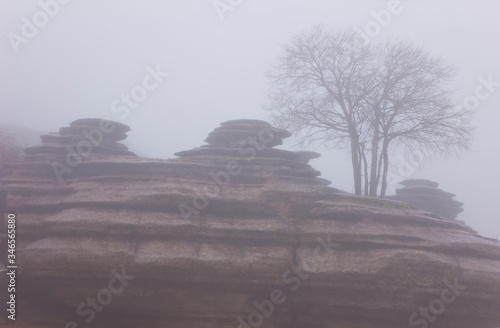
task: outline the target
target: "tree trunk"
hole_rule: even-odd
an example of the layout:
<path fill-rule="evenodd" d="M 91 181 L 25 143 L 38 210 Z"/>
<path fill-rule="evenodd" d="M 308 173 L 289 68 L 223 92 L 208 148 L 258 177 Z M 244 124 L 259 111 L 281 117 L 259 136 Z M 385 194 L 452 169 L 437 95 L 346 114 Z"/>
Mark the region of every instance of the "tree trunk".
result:
<path fill-rule="evenodd" d="M 364 175 L 364 195 L 367 196 L 369 191 L 369 183 L 368 166 L 366 156 L 366 152 L 364 147 L 362 147 L 361 151 L 362 161 L 363 159 Z"/>
<path fill-rule="evenodd" d="M 379 126 L 380 122 L 379 105 L 380 104 L 376 103 L 373 108 L 374 112 L 374 118 L 372 124 L 373 131 L 371 153 L 370 179 L 370 185 L 369 196 L 375 197 L 377 196 L 378 186 L 379 182 L 377 177 L 378 167 L 378 156 L 380 136 Z"/>
<path fill-rule="evenodd" d="M 377 195 L 378 184 L 377 177 L 378 155 L 378 141 L 373 140 L 372 144 L 372 148 L 371 150 L 372 154 L 371 158 L 370 177 L 369 196 L 376 197 Z"/>
<path fill-rule="evenodd" d="M 374 126 L 374 132 L 372 142 L 371 156 L 370 179 L 370 185 L 369 196 L 375 197 L 377 196 L 378 184 L 377 178 L 378 158 L 379 142 L 379 138 L 378 123 L 377 126 Z"/>
<path fill-rule="evenodd" d="M 359 156 L 359 142 L 357 138 L 355 137 L 356 138 L 351 138 L 351 152 L 352 162 L 354 181 L 354 190 L 356 195 L 361 195 L 362 191 L 361 186 L 362 186 L 361 179 L 361 168 Z"/>
<path fill-rule="evenodd" d="M 387 182 L 389 165 L 388 146 L 388 141 L 384 140 L 384 143 L 382 152 L 381 156 L 383 156 L 383 174 L 382 178 L 381 187 L 380 197 L 385 197 L 387 188 Z"/>

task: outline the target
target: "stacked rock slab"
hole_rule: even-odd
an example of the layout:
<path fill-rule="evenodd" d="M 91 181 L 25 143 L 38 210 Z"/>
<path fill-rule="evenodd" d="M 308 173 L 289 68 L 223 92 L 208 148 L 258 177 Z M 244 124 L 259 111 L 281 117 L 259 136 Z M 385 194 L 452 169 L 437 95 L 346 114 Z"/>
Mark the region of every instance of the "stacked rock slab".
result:
<path fill-rule="evenodd" d="M 209 144 L 190 150 L 178 152 L 176 156 L 187 159 L 220 161 L 222 159 L 236 166 L 234 170 L 239 171 L 241 161 L 253 168 L 258 168 L 262 172 L 256 176 L 248 176 L 248 181 L 282 181 L 296 181 L 297 185 L 306 184 L 330 185 L 330 181 L 316 177 L 321 173 L 313 169 L 307 163 L 321 154 L 309 151 L 300 151 L 294 152 L 272 148 L 283 143 L 283 139 L 291 136 L 291 132 L 271 126 L 267 121 L 244 119 L 224 122 L 221 126 L 212 131 L 205 140 Z M 239 174 L 232 179 L 241 180 L 248 174 Z"/>
<path fill-rule="evenodd" d="M 234 120 L 225 122 L 209 134 L 205 141 L 212 146 L 217 146 L 229 148 L 251 147 L 253 143 L 261 146 L 258 148 L 269 149 L 283 143 L 282 139 L 292 136 L 289 132 L 285 130 L 273 127 L 267 122 L 259 120 L 250 120 Z"/>
<path fill-rule="evenodd" d="M 447 220 L 452 220 L 456 218 L 458 214 L 463 211 L 463 203 L 457 201 L 453 199 L 456 195 L 442 190 L 438 188 L 439 184 L 430 180 L 420 179 L 409 179 L 399 183 L 405 187 L 396 190 L 396 194 L 390 198 L 411 204 L 422 210 L 434 213 Z"/>
<path fill-rule="evenodd" d="M 319 155 L 311 152 L 293 152 L 274 148 L 290 134 L 261 121 L 240 120 L 222 123 L 207 139 L 208 145 L 178 153 L 178 158 L 165 160 L 140 158 L 125 152 L 88 154 L 60 183 L 50 165 L 65 156 L 57 152 L 40 152 L 28 162 L 7 167 L 2 181 L 7 193 L 7 207 L 17 212 L 18 306 L 17 327 L 129 327 L 236 328 L 240 327 L 287 328 L 372 328 L 409 327 L 409 317 L 421 323 L 420 309 L 432 305 L 432 328 L 499 327 L 500 320 L 500 243 L 477 235 L 473 230 L 457 222 L 445 221 L 430 213 L 417 210 L 409 204 L 387 200 L 349 195 L 327 186 L 307 161 Z M 446 290 L 446 311 L 441 311 L 439 300 L 449 284 L 458 286 L 456 301 L 449 303 L 453 291 Z"/>
<path fill-rule="evenodd" d="M 61 127 L 58 133 L 51 133 L 41 136 L 42 145 L 31 147 L 24 149 L 27 156 L 26 161 L 31 162 L 40 160 L 46 157 L 54 158 L 56 154 L 65 161 L 67 157 L 70 163 L 75 163 L 101 157 L 105 155 L 120 156 L 137 156 L 133 153 L 128 151 L 128 147 L 118 142 L 127 138 L 126 132 L 130 131 L 130 127 L 124 124 L 107 120 L 92 118 L 75 120 L 67 127 Z"/>

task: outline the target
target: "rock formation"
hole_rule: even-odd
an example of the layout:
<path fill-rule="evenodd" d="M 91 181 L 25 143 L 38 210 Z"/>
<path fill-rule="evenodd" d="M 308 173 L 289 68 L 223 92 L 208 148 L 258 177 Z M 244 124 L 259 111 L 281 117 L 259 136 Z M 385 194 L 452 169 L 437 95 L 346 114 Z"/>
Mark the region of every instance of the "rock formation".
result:
<path fill-rule="evenodd" d="M 118 123 L 87 119 L 77 121 L 57 134 L 42 137 L 42 145 L 28 150 L 28 162 L 8 166 L 2 180 L 7 196 L 7 208 L 17 212 L 18 294 L 18 317 L 16 327 L 171 327 L 194 328 L 222 327 L 395 328 L 420 325 L 426 322 L 420 311 L 425 308 L 434 328 L 493 328 L 500 325 L 500 242 L 479 236 L 475 231 L 457 222 L 446 221 L 401 202 L 350 195 L 331 188 L 307 162 L 318 155 L 310 152 L 293 152 L 273 148 L 290 134 L 261 121 L 245 120 L 225 122 L 207 137 L 208 145 L 178 153 L 178 158 L 165 160 L 140 158 L 113 144 L 123 138 L 126 128 Z M 102 144 L 96 143 L 91 154 L 82 155 L 59 180 L 54 163 L 66 164 L 69 149 L 78 150 L 77 143 L 99 139 L 97 131 L 102 131 Z M 110 137 L 104 133 L 113 124 L 119 133 Z M 95 139 L 88 137 L 88 129 L 95 130 Z"/>
<path fill-rule="evenodd" d="M 51 133 L 40 137 L 43 144 L 23 149 L 27 155 L 26 161 L 33 162 L 50 157 L 54 160 L 55 155 L 60 155 L 58 159 L 62 157 L 66 160 L 66 158 L 77 157 L 83 157 L 100 158 L 104 155 L 123 156 L 136 156 L 133 153 L 128 151 L 128 147 L 118 142 L 127 138 L 126 132 L 130 131 L 130 127 L 124 124 L 107 120 L 95 119 L 82 119 L 74 121 L 67 127 L 60 128 L 58 133 Z"/>
<path fill-rule="evenodd" d="M 423 179 L 407 179 L 399 183 L 405 187 L 396 190 L 396 195 L 389 198 L 411 204 L 422 210 L 434 213 L 448 220 L 454 220 L 463 210 L 462 205 L 464 204 L 453 199 L 456 195 L 437 188 L 439 184 L 435 182 Z"/>

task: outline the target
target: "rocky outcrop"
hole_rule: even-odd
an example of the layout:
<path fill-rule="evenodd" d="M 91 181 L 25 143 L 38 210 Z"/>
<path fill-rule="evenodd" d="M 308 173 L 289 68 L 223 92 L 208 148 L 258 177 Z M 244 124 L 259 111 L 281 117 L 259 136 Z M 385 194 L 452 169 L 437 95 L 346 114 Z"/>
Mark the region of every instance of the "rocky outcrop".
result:
<path fill-rule="evenodd" d="M 434 213 L 438 215 L 444 219 L 451 220 L 455 219 L 459 213 L 463 212 L 462 203 L 452 199 L 457 195 L 438 189 L 439 184 L 430 180 L 420 179 L 407 179 L 399 183 L 405 187 L 396 190 L 396 195 L 389 198 L 411 204 L 422 210 Z"/>
<path fill-rule="evenodd" d="M 74 121 L 67 127 L 60 128 L 58 133 L 51 133 L 40 136 L 42 145 L 30 147 L 23 149 L 27 155 L 26 161 L 35 162 L 42 161 L 46 158 L 57 159 L 64 159 L 62 162 L 78 163 L 84 159 L 88 160 L 92 158 L 102 158 L 103 155 L 122 156 L 136 156 L 133 153 L 128 151 L 128 147 L 118 142 L 127 138 L 126 133 L 131 130 L 129 126 L 117 122 L 95 119 L 82 119 Z"/>
<path fill-rule="evenodd" d="M 205 146 L 177 153 L 178 158 L 166 160 L 141 158 L 112 146 L 96 146 L 91 154 L 84 156 L 59 179 L 53 163 L 66 165 L 67 145 L 78 153 L 76 143 L 91 139 L 77 135 L 85 129 L 65 130 L 30 151 L 27 163 L 9 166 L 2 181 L 7 193 L 7 207 L 18 212 L 18 326 L 23 327 L 201 327 L 322 327 L 379 328 L 420 326 L 432 317 L 432 327 L 476 327 L 493 328 L 500 325 L 500 242 L 479 236 L 468 227 L 413 208 L 401 202 L 349 195 L 330 187 L 307 162 L 318 154 L 310 152 L 293 152 L 274 148 L 290 133 L 256 120 L 227 121 L 209 135 Z M 102 122 L 86 119 L 84 128 L 94 129 Z"/>

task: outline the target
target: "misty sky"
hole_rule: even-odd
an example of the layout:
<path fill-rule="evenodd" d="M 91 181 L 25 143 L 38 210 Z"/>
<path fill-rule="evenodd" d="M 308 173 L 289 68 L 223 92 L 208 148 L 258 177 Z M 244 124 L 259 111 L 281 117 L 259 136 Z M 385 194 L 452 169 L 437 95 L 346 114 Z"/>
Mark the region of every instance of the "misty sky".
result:
<path fill-rule="evenodd" d="M 427 178 L 439 182 L 444 190 L 458 194 L 456 199 L 465 203 L 465 212 L 458 217 L 487 237 L 500 238 L 500 221 L 497 197 L 500 180 L 500 131 L 500 47 L 498 41 L 500 1 L 398 1 L 326 0 L 322 1 L 226 0 L 134 0 L 60 0 L 59 8 L 48 6 L 53 18 L 41 13 L 41 4 L 48 4 L 56 0 L 0 0 L 0 46 L 2 57 L 0 64 L 0 122 L 29 128 L 44 132 L 55 131 L 77 119 L 87 117 L 107 118 L 130 125 L 132 129 L 126 142 L 137 154 L 157 158 L 172 158 L 173 153 L 202 145 L 208 133 L 224 121 L 243 118 L 269 119 L 270 113 L 261 109 L 266 101 L 267 82 L 265 75 L 291 36 L 319 24 L 332 28 L 379 26 L 378 35 L 371 38 L 371 42 L 379 42 L 390 36 L 411 40 L 433 54 L 445 58 L 458 68 L 456 101 L 458 105 L 470 96 L 474 97 L 481 80 L 492 80 L 489 94 L 483 94 L 475 113 L 474 124 L 477 128 L 471 151 L 458 159 L 444 159 L 438 156 L 421 170 L 412 165 L 400 178 Z M 316 148 L 324 156 L 311 162 L 333 186 L 351 192 L 353 188 L 348 153 Z M 149 89 L 140 101 L 127 103 L 120 97 L 145 82 Z M 389 21 L 377 24 L 373 14 L 392 7 L 394 11 Z M 395 156 L 393 170 L 403 166 L 405 158 Z M 38 19 L 37 31 L 24 26 Z M 155 78 L 145 78 L 156 70 Z M 290 142 L 282 148 L 294 149 Z M 213 6 L 219 3 L 219 13 Z"/>

